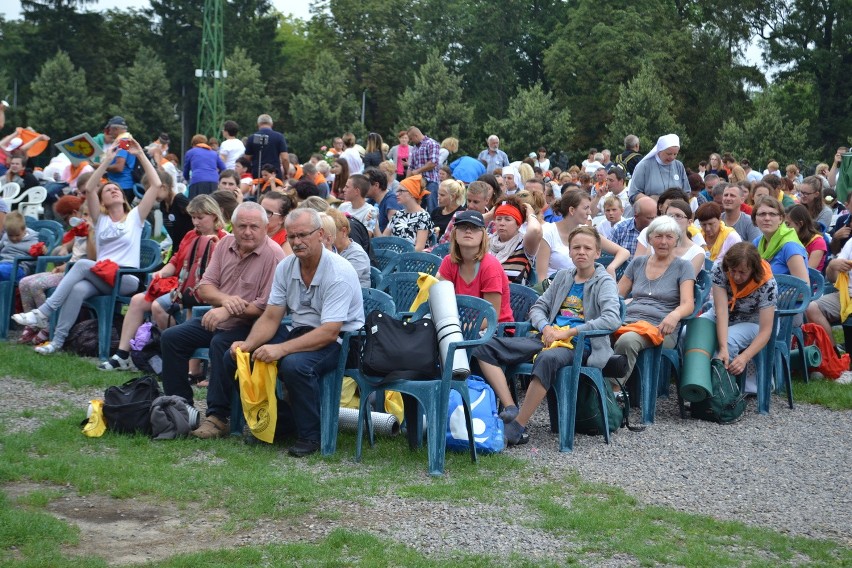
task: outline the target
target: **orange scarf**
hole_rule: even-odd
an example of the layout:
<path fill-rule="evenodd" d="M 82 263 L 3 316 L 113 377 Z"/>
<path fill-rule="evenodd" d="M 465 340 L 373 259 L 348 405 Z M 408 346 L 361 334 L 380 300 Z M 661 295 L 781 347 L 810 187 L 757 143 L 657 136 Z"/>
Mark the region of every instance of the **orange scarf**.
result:
<path fill-rule="evenodd" d="M 212 148 L 207 144 L 204 143 L 200 143 L 195 145 L 196 147 L 212 150 Z"/>
<path fill-rule="evenodd" d="M 69 177 L 68 181 L 71 182 L 75 180 L 81 173 L 84 168 L 90 164 L 85 160 L 76 165 L 71 164 L 69 172 Z"/>
<path fill-rule="evenodd" d="M 664 340 L 664 337 L 657 327 L 646 321 L 641 320 L 628 324 L 622 326 L 613 333 L 614 337 L 617 338 L 626 333 L 630 332 L 634 332 L 651 341 L 654 346 L 658 346 L 662 344 Z"/>
<path fill-rule="evenodd" d="M 732 291 L 732 296 L 729 300 L 729 311 L 733 311 L 737 299 L 745 298 L 773 277 L 770 265 L 765 259 L 762 259 L 761 265 L 763 273 L 757 282 L 753 278 L 740 290 L 735 282 L 727 274 L 728 281 Z"/>

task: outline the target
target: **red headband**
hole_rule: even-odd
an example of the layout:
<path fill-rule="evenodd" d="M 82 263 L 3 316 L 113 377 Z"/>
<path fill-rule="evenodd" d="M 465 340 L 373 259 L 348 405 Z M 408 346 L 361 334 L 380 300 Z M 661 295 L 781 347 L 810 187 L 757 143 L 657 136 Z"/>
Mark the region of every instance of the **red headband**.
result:
<path fill-rule="evenodd" d="M 495 218 L 499 216 L 510 216 L 516 221 L 519 226 L 523 224 L 523 220 L 522 216 L 520 212 L 517 208 L 507 204 L 505 202 L 498 206 L 495 211 Z"/>

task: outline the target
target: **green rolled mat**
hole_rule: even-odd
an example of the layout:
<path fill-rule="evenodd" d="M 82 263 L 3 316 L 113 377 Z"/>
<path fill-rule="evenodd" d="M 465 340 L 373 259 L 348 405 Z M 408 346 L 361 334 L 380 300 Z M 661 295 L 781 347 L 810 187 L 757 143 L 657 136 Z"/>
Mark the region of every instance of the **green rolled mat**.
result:
<path fill-rule="evenodd" d="M 710 362 L 717 349 L 716 323 L 709 319 L 698 317 L 688 322 L 684 340 L 684 352 L 681 376 L 680 393 L 683 399 L 689 402 L 699 402 L 712 394 L 712 389 L 710 375 Z"/>
<path fill-rule="evenodd" d="M 807 363 L 808 368 L 817 368 L 822 362 L 822 357 L 821 353 L 815 345 L 805 346 L 804 350 L 806 365 Z M 799 363 L 799 349 L 795 349 L 791 351 L 790 357 L 793 368 L 797 370 L 802 370 L 798 367 Z"/>

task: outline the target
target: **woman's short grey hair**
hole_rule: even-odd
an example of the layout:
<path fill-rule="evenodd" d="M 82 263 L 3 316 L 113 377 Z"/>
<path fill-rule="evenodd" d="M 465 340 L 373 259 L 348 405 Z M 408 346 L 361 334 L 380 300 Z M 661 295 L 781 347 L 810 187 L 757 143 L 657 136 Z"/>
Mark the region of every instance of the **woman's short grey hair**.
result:
<path fill-rule="evenodd" d="M 319 212 L 311 208 L 303 208 L 299 207 L 292 210 L 286 217 L 284 222 L 286 226 L 291 224 L 303 216 L 308 216 L 310 219 L 312 228 L 317 229 L 322 227 L 322 223 Z"/>
<path fill-rule="evenodd" d="M 326 200 L 318 196 L 310 196 L 299 204 L 299 208 L 309 208 L 315 210 L 319 212 L 324 212 L 329 209 L 330 205 Z"/>
<path fill-rule="evenodd" d="M 236 225 L 238 216 L 242 211 L 259 211 L 265 224 L 269 222 L 268 217 L 264 208 L 258 202 L 245 201 L 237 206 L 234 210 L 231 217 L 232 225 Z"/>
<path fill-rule="evenodd" d="M 655 218 L 649 225 L 647 231 L 647 237 L 649 244 L 653 236 L 660 234 L 671 234 L 676 236 L 677 245 L 679 246 L 683 237 L 683 232 L 678 223 L 674 218 L 665 215 Z"/>

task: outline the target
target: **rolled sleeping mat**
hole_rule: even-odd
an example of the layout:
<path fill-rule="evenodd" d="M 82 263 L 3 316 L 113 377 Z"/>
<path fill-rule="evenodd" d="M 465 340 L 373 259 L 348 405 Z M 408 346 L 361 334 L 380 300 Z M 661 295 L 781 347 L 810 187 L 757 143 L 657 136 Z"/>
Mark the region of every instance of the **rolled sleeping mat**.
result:
<path fill-rule="evenodd" d="M 816 368 L 820 366 L 822 362 L 822 357 L 821 353 L 815 345 L 809 345 L 804 348 L 805 361 L 808 368 Z M 799 367 L 799 349 L 795 349 L 791 351 L 790 356 L 791 364 L 793 368 L 802 371 Z"/>
<path fill-rule="evenodd" d="M 400 425 L 395 415 L 377 412 L 370 412 L 375 434 L 393 436 L 399 434 L 400 430 Z M 359 414 L 359 409 L 339 407 L 339 430 L 357 431 Z"/>
<path fill-rule="evenodd" d="M 470 374 L 470 369 L 468 356 L 465 349 L 456 349 L 452 362 L 446 362 L 448 348 L 451 343 L 460 342 L 464 340 L 459 320 L 455 289 L 452 283 L 448 281 L 442 281 L 430 286 L 429 302 L 432 319 L 435 325 L 442 365 L 444 369 L 450 363 L 454 380 L 465 380 Z"/>
<path fill-rule="evenodd" d="M 705 318 L 698 317 L 688 322 L 684 340 L 684 352 L 681 376 L 680 393 L 682 398 L 689 402 L 699 402 L 712 395 L 712 390 L 710 370 L 710 362 L 718 347 L 715 321 Z"/>

